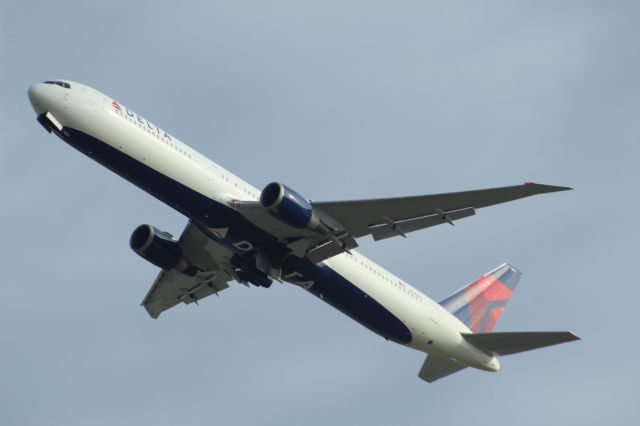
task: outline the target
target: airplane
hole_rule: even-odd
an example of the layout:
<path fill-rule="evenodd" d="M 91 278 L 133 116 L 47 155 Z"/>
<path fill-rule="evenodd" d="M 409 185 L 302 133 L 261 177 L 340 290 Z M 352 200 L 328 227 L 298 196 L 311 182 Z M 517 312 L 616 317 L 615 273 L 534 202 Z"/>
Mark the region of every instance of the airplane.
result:
<path fill-rule="evenodd" d="M 418 377 L 430 383 L 468 367 L 493 372 L 500 370 L 498 357 L 580 339 L 569 331 L 523 332 L 492 332 L 522 273 L 506 262 L 438 302 L 357 252 L 357 239 L 370 235 L 375 241 L 404 236 L 411 232 L 473 216 L 477 209 L 534 195 L 567 190 L 572 188 L 531 183 L 490 189 L 395 198 L 321 202 L 311 201 L 283 183 L 271 182 L 260 191 L 207 158 L 121 103 L 86 85 L 68 80 L 52 80 L 32 85 L 27 95 L 41 125 L 76 149 L 186 216 L 188 222 L 179 239 L 148 224 L 137 226 L 130 238 L 130 248 L 161 270 L 141 303 L 152 318 L 181 303 L 191 304 L 227 289 L 231 281 L 268 289 L 274 281 L 297 285 L 387 340 L 427 353 Z"/>

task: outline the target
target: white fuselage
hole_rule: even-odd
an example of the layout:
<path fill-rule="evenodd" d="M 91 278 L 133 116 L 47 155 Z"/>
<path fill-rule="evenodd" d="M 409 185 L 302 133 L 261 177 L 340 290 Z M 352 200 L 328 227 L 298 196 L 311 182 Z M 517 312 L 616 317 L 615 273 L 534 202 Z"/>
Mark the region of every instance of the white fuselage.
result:
<path fill-rule="evenodd" d="M 69 82 L 70 88 L 49 84 L 38 84 L 30 87 L 29 96 L 38 115 L 49 112 L 62 127 L 61 132 L 68 128 L 90 136 L 134 160 L 210 199 L 230 208 L 230 200 L 257 201 L 260 195 L 260 191 L 186 145 L 176 138 L 114 100 L 87 86 L 74 82 Z M 407 346 L 443 357 L 453 358 L 462 364 L 495 372 L 500 367 L 497 359 L 479 350 L 465 341 L 460 333 L 471 333 L 467 326 L 440 305 L 418 290 L 355 251 L 332 257 L 322 263 L 355 286 L 365 294 L 376 301 L 403 323 L 412 335 Z M 179 201 L 173 202 L 168 195 L 162 200 L 184 213 Z M 92 158 L 96 155 L 90 147 L 82 151 Z M 117 159 L 93 158 L 102 163 Z M 135 176 L 127 179 L 136 184 Z M 126 170 L 117 172 L 126 177 Z M 147 190 L 144 184 L 139 184 L 143 189 Z M 355 318 L 358 314 L 348 314 Z"/>

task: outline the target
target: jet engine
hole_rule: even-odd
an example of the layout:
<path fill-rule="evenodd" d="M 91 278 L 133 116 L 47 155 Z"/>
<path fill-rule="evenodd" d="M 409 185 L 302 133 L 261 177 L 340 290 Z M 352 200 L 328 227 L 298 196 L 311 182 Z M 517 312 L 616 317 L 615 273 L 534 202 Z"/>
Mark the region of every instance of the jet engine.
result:
<path fill-rule="evenodd" d="M 192 276 L 196 275 L 198 269 L 189 262 L 183 255 L 179 242 L 174 239 L 169 233 L 161 231 L 151 225 L 145 224 L 136 228 L 132 234 L 130 240 L 130 246 L 133 251 L 149 262 L 165 270 L 174 270 Z"/>
<path fill-rule="evenodd" d="M 285 185 L 278 182 L 272 182 L 265 187 L 260 196 L 260 205 L 276 218 L 286 224 L 299 229 L 307 229 L 316 230 L 320 232 L 326 233 L 327 229 L 321 222 L 317 215 L 313 212 L 313 208 L 310 202 L 298 193 Z"/>

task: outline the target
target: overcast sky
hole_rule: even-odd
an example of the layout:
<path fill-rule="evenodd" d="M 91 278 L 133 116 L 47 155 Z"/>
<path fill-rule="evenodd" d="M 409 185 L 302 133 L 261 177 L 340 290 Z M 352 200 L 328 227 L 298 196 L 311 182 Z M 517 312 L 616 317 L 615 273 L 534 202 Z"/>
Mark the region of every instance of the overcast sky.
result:
<path fill-rule="evenodd" d="M 640 423 L 637 313 L 640 237 L 637 224 L 640 140 L 640 4 L 636 2 L 547 2 L 303 1 L 161 2 L 136 5 L 129 1 L 3 1 L 0 5 L 0 127 L 0 216 L 3 238 L 0 248 L 0 425 L 321 425 L 358 424 L 627 425 Z M 381 243 L 361 240 L 361 252 L 438 300 L 506 260 L 525 273 L 496 330 L 572 330 L 584 340 L 504 358 L 499 374 L 468 369 L 431 385 L 416 378 L 425 354 L 388 342 L 291 284 L 249 289 L 238 284 L 196 306 L 179 306 L 153 321 L 139 304 L 158 271 L 127 248 L 131 231 L 146 222 L 178 235 L 187 219 L 42 130 L 25 95 L 29 84 L 58 77 L 80 81 L 107 93 L 258 187 L 279 179 L 314 201 L 424 194 L 535 182 L 575 187 L 575 191 L 545 195 L 486 209 L 452 227 L 439 227 Z"/>

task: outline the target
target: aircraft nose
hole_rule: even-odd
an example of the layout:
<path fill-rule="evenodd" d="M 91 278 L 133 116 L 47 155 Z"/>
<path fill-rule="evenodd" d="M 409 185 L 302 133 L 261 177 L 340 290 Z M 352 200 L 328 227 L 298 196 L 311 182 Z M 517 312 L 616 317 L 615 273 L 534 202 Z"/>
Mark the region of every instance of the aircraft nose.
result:
<path fill-rule="evenodd" d="M 28 90 L 28 96 L 31 104 L 36 114 L 40 115 L 48 110 L 48 105 L 51 95 L 49 92 L 50 88 L 46 85 L 42 83 L 38 83 L 31 86 Z"/>
<path fill-rule="evenodd" d="M 47 112 L 51 112 L 59 109 L 65 105 L 71 90 L 71 85 L 65 81 L 45 81 L 45 82 L 32 85 L 28 90 L 28 96 L 33 108 L 38 115 Z"/>
<path fill-rule="evenodd" d="M 49 132 L 61 132 L 63 128 L 61 121 L 56 116 L 66 107 L 65 103 L 68 96 L 64 91 L 70 88 L 69 83 L 63 82 L 48 82 L 33 84 L 28 90 L 28 96 L 31 104 L 37 115 L 37 121 Z"/>

